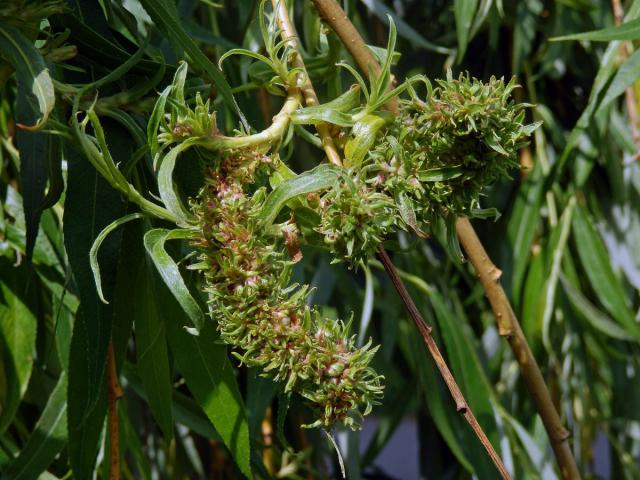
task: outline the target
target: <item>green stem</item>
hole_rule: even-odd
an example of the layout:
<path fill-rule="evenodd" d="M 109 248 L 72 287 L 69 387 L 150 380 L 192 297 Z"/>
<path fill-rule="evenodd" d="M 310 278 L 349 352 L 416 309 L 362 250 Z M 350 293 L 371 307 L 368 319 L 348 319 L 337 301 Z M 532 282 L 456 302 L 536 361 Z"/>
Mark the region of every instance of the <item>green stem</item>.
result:
<path fill-rule="evenodd" d="M 285 134 L 290 123 L 290 117 L 300 105 L 300 95 L 297 91 L 291 90 L 281 110 L 273 119 L 273 123 L 266 129 L 253 135 L 233 137 L 225 136 L 217 136 L 213 138 L 208 138 L 198 141 L 197 145 L 210 150 L 242 149 L 249 148 L 269 147 L 281 141 Z"/>

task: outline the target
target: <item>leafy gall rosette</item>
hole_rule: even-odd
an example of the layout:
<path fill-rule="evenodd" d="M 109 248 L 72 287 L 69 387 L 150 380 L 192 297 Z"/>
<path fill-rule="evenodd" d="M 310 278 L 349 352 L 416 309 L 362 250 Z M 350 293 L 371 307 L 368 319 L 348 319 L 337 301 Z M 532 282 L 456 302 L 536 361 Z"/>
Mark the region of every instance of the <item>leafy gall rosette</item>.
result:
<path fill-rule="evenodd" d="M 347 171 L 342 176 L 337 186 L 327 191 L 321 196 L 318 208 L 320 223 L 316 231 L 323 235 L 325 244 L 336 256 L 335 262 L 344 259 L 353 264 L 364 261 L 373 254 L 376 248 L 391 231 L 393 227 L 395 218 L 394 200 L 382 192 L 378 192 L 357 175 L 352 172 Z"/>
<path fill-rule="evenodd" d="M 484 188 L 500 178 L 508 176 L 509 169 L 517 167 L 517 151 L 528 142 L 528 137 L 538 124 L 524 125 L 526 104 L 514 104 L 510 99 L 511 92 L 516 86 L 513 79 L 509 84 L 492 77 L 487 84 L 462 74 L 456 81 L 449 75 L 446 81 L 438 80 L 436 89 L 427 81 L 427 100 L 422 102 L 413 94 L 411 100 L 403 102 L 401 113 L 372 151 L 366 161 L 367 167 L 376 173 L 385 190 L 394 198 L 407 200 L 424 228 L 432 226 L 436 217 L 466 215 L 471 217 L 479 206 L 479 198 Z"/>
<path fill-rule="evenodd" d="M 368 346 L 358 349 L 343 322 L 322 318 L 305 303 L 309 289 L 290 284 L 292 262 L 284 245 L 270 230 L 262 228 L 258 220 L 264 197 L 262 189 L 249 196 L 238 179 L 224 173 L 224 169 L 216 169 L 208 174 L 208 183 L 201 192 L 200 200 L 194 207 L 201 226 L 201 236 L 198 245 L 203 253 L 199 268 L 203 270 L 212 317 L 217 320 L 222 339 L 240 351 L 233 353 L 246 365 L 258 367 L 277 381 L 285 382 L 285 392 L 296 391 L 315 405 L 319 417 L 311 426 L 329 426 L 338 422 L 356 429 L 359 415 L 367 414 L 382 394 L 381 378 L 368 366 L 376 349 Z M 291 224 L 287 223 L 280 227 L 291 235 Z"/>

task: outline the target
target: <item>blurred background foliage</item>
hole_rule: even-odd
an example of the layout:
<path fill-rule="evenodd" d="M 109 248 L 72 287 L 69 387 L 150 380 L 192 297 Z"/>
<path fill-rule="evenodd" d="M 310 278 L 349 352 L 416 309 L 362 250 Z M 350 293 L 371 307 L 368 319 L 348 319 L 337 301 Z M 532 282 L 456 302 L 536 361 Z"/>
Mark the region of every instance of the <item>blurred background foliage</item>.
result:
<path fill-rule="evenodd" d="M 227 133 L 238 127 L 238 117 L 231 107 L 229 85 L 249 125 L 258 130 L 269 124 L 281 101 L 263 88 L 269 79 L 260 64 L 239 56 L 223 63 L 226 86 L 214 66 L 225 51 L 239 47 L 261 51 L 256 0 L 123 0 L 46 1 L 8 0 L 0 6 L 0 465 L 3 479 L 108 478 L 107 391 L 104 376 L 110 336 L 124 394 L 118 405 L 123 478 L 333 478 L 339 474 L 335 453 L 321 431 L 298 428 L 310 416 L 297 397 L 287 401 L 271 382 L 229 360 L 211 325 L 195 338 L 181 328 L 189 322 L 157 274 L 140 240 L 150 222 L 130 223 L 107 238 L 99 253 L 106 304 L 99 302 L 89 263 L 89 250 L 100 229 L 135 209 L 99 176 L 66 132 L 74 90 L 114 71 L 137 53 L 143 56 L 116 81 L 100 87 L 96 105 L 115 161 L 142 192 L 155 185 L 145 131 L 157 93 L 170 83 L 179 59 L 191 59 L 187 91 L 207 93 L 217 106 L 219 126 Z M 640 0 L 622 2 L 627 26 L 574 40 L 550 41 L 554 37 L 614 27 L 614 0 L 348 0 L 343 6 L 369 45 L 385 47 L 390 14 L 399 30 L 395 74 L 401 79 L 416 72 L 443 79 L 448 68 L 487 80 L 492 75 L 518 79 L 517 101 L 532 103 L 531 121 L 544 121 L 520 156 L 521 170 L 490 189 L 483 204 L 503 212 L 497 221 L 474 221 L 491 256 L 504 272 L 502 280 L 572 438 L 573 451 L 585 478 L 640 479 L 640 362 L 638 313 L 640 285 L 640 168 L 634 112 L 640 58 L 632 50 L 640 35 Z M 365 423 L 364 433 L 335 431 L 349 478 L 400 478 L 399 465 L 379 460 L 386 448 L 414 451 L 423 478 L 495 478 L 494 470 L 478 442 L 458 415 L 398 297 L 376 261 L 357 271 L 331 264 L 327 254 L 307 248 L 294 276 L 316 288 L 311 300 L 326 311 L 354 321 L 361 343 L 370 335 L 381 347 L 373 363 L 386 378 L 385 400 Z M 399 234 L 391 243 L 394 258 L 477 417 L 515 478 L 560 478 L 545 431 L 527 393 L 509 346 L 498 336 L 493 315 L 471 267 L 454 259 L 440 243 Z M 295 2 L 295 18 L 310 73 L 322 101 L 333 99 L 353 81 L 335 62 L 352 61 L 335 35 L 323 26 L 310 2 Z M 282 154 L 298 173 L 322 161 L 322 152 L 304 140 L 298 126 L 299 135 Z M 176 169 L 177 181 L 185 193 L 195 195 L 202 182 L 201 173 L 183 160 Z M 189 245 L 176 243 L 168 249 L 177 261 L 189 254 Z M 39 122 L 47 122 L 41 131 L 21 129 Z M 408 421 L 413 433 L 394 436 Z M 198 279 L 183 271 L 191 287 Z"/>

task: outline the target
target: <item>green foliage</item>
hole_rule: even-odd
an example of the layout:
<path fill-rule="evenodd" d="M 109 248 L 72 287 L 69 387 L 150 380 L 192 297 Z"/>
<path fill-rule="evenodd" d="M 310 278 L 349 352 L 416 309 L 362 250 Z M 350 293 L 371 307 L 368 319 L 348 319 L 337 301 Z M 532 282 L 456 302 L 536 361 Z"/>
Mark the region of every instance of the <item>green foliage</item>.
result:
<path fill-rule="evenodd" d="M 475 217 L 482 241 L 503 273 L 502 281 L 571 435 L 572 449 L 585 478 L 637 478 L 639 380 L 640 230 L 640 165 L 625 94 L 637 89 L 640 0 L 623 2 L 625 22 L 615 27 L 608 0 L 454 0 L 341 2 L 382 66 L 380 75 L 359 71 L 342 43 L 307 2 L 286 2 L 300 34 L 300 53 L 321 102 L 307 108 L 298 86 L 303 72 L 293 66 L 295 52 L 266 1 L 99 1 L 11 0 L 0 5 L 0 479 L 108 477 L 111 440 L 107 425 L 107 356 L 112 346 L 123 397 L 118 402 L 122 478 L 333 478 L 326 461 L 336 453 L 316 427 L 335 432 L 349 479 L 368 478 L 397 467 L 379 462 L 404 420 L 417 426 L 421 475 L 431 478 L 493 478 L 495 469 L 458 412 L 419 336 L 374 255 L 382 244 L 389 250 L 479 422 L 515 478 L 560 478 L 548 441 L 507 344 L 499 338 L 492 312 L 472 269 L 463 262 L 454 227 L 457 216 Z M 321 140 L 311 129 L 326 123 L 344 163 L 326 165 Z M 371 443 L 359 445 L 360 426 L 372 433 Z M 602 443 L 610 462 L 609 472 L 601 467 Z M 397 115 L 386 107 L 397 101 Z"/>

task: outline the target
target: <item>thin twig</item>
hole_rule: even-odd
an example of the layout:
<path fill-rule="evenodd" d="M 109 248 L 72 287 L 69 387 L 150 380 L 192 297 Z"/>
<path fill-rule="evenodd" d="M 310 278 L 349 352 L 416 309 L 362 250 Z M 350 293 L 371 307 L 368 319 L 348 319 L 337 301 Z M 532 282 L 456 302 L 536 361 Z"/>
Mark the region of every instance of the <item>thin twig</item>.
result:
<path fill-rule="evenodd" d="M 121 471 L 120 462 L 119 422 L 118 417 L 117 402 L 122 397 L 123 393 L 119 384 L 114 353 L 113 341 L 110 341 L 107 359 L 108 408 L 108 420 L 109 442 L 110 459 L 109 480 L 120 480 Z"/>
<path fill-rule="evenodd" d="M 294 67 L 301 70 L 298 76 L 298 85 L 303 96 L 304 100 L 306 106 L 315 106 L 319 104 L 318 98 L 312 84 L 299 49 L 298 40 L 294 27 L 289 17 L 285 0 L 272 0 L 273 8 L 276 13 L 279 26 L 282 32 L 282 39 L 288 41 L 295 52 L 293 63 Z M 330 163 L 338 166 L 342 164 L 341 159 L 330 132 L 330 128 L 327 123 L 321 122 L 316 125 L 316 129 L 319 135 L 324 150 Z"/>
<path fill-rule="evenodd" d="M 637 103 L 634 83 L 625 89 L 625 98 L 630 128 L 632 133 L 632 137 L 637 150 L 636 154 L 636 158 L 640 159 L 640 132 L 638 128 L 638 120 Z M 624 12 L 620 0 L 611 0 L 614 19 L 616 25 L 621 25 L 624 20 Z M 632 45 L 630 41 L 623 41 L 620 47 L 620 56 L 624 62 L 629 56 Z"/>
<path fill-rule="evenodd" d="M 388 255 L 381 245 L 378 250 L 378 255 L 394 285 L 421 334 L 455 402 L 457 411 L 462 413 L 490 457 L 503 479 L 511 479 L 502 461 L 485 434 L 468 405 L 464 397 L 431 335 L 431 327 L 425 323 Z M 291 25 L 284 0 L 273 0 L 274 6 L 277 10 L 277 14 L 281 27 L 286 32 L 286 29 L 282 26 Z M 305 103 L 309 97 L 314 99 L 312 104 L 317 104 L 317 96 L 307 75 L 308 85 L 305 86 L 312 95 L 304 95 Z M 304 67 L 299 51 L 297 56 L 303 69 Z M 377 65 L 374 58 L 371 65 Z M 345 14 L 342 18 L 349 22 Z M 343 163 L 339 160 L 338 164 Z"/>
<path fill-rule="evenodd" d="M 446 363 L 436 343 L 431 334 L 432 328 L 425 322 L 407 290 L 395 267 L 384 248 L 378 247 L 378 256 L 412 319 L 419 330 L 423 339 L 455 402 L 457 411 L 462 414 L 487 452 L 503 479 L 511 478 L 502 461 L 476 419 Z"/>
<path fill-rule="evenodd" d="M 501 271 L 492 263 L 468 219 L 460 218 L 456 226 L 458 236 L 470 262 L 478 273 L 496 318 L 500 334 L 506 337 L 513 351 L 523 377 L 545 426 L 560 469 L 564 479 L 580 479 L 580 475 L 568 442 L 569 434 L 561 422 L 541 373 L 540 369 L 529 347 L 509 301 L 499 281 Z M 325 21 L 331 26 L 347 48 L 362 71 L 367 72 L 376 61 L 371 51 L 366 46 L 360 36 L 335 0 L 313 0 Z M 397 104 L 387 104 L 390 111 L 397 112 Z"/>

